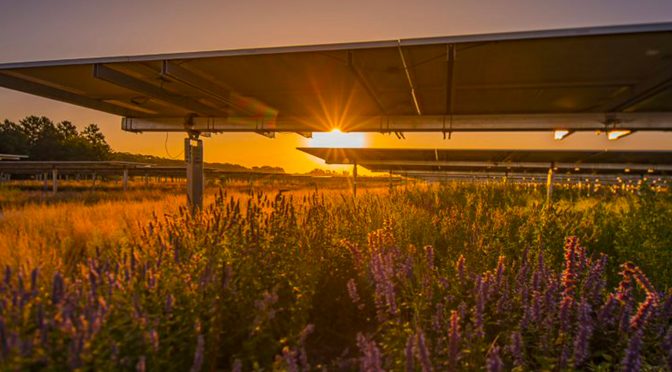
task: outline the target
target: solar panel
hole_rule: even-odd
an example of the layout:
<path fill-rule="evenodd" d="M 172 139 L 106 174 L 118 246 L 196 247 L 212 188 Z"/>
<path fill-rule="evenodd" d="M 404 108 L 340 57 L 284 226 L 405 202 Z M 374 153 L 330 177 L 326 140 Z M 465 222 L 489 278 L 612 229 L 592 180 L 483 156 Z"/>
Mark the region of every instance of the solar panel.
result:
<path fill-rule="evenodd" d="M 133 131 L 193 131 L 226 132 L 324 131 L 339 128 L 344 131 L 390 132 L 395 131 L 419 131 L 550 130 L 554 129 L 587 130 L 622 128 L 633 130 L 672 130 L 672 23 L 382 41 L 374 42 L 206 52 L 3 64 L 0 68 L 0 86 L 123 116 L 123 129 Z"/>
<path fill-rule="evenodd" d="M 357 164 L 373 171 L 417 172 L 422 173 L 459 171 L 464 172 L 542 172 L 550 168 L 560 172 L 580 173 L 621 174 L 633 173 L 642 174 L 672 174 L 672 151 L 612 151 L 558 150 L 484 150 L 426 149 L 332 148 L 299 148 L 299 150 L 322 159 L 328 164 Z"/>

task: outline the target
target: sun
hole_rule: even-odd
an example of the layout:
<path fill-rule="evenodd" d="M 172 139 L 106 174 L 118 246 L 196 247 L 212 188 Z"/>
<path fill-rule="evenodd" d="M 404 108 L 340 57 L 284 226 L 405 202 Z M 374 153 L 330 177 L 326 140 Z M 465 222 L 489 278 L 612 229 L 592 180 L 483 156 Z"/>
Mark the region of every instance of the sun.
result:
<path fill-rule="evenodd" d="M 354 148 L 365 147 L 366 137 L 364 133 L 343 133 L 338 129 L 334 129 L 330 132 L 315 132 L 307 144 L 311 147 L 345 148 Z"/>

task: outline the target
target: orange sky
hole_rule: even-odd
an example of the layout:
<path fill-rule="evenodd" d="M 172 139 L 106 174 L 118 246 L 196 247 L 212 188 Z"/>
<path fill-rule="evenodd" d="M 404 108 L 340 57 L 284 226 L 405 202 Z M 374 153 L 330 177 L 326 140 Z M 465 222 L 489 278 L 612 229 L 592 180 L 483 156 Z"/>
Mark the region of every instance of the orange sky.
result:
<path fill-rule="evenodd" d="M 0 16 L 0 63 L 7 62 L 241 48 L 357 41 L 573 27 L 672 21 L 672 0 L 633 1 L 629 0 L 595 1 L 568 0 L 551 2 L 534 0 L 502 1 L 441 0 L 433 1 L 318 1 L 314 0 L 268 1 L 186 1 L 168 0 L 103 2 L 79 0 L 64 0 L 49 2 L 38 0 L 3 0 Z M 530 148 L 653 149 L 672 149 L 672 133 L 636 133 L 617 142 L 608 142 L 605 137 L 587 133 L 577 133 L 560 142 L 554 142 L 551 133 L 522 134 L 516 133 L 456 133 L 451 140 L 443 140 L 441 134 L 407 134 L 405 140 L 378 134 L 367 135 L 367 145 L 379 147 Z M 48 116 L 56 121 L 70 120 L 81 127 L 92 122 L 99 123 L 114 150 L 168 156 L 180 155 L 183 135 L 176 133 L 168 135 L 166 152 L 166 134 L 152 133 L 134 134 L 121 131 L 119 117 L 0 88 L 0 119 L 18 120 L 31 114 Z M 308 144 L 306 139 L 295 134 L 280 134 L 273 140 L 254 134 L 214 135 L 205 141 L 206 161 L 232 162 L 248 166 L 271 165 L 281 166 L 290 172 L 304 172 L 321 165 L 319 161 L 293 149 Z"/>

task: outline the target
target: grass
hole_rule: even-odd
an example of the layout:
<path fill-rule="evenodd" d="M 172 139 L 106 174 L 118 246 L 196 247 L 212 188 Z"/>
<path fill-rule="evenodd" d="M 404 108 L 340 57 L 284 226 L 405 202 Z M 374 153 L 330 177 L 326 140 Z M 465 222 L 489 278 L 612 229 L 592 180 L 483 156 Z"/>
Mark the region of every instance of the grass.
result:
<path fill-rule="evenodd" d="M 0 227 L 0 259 L 6 266 L 0 287 L 0 365 L 2 369 L 161 370 L 328 370 L 573 369 L 663 369 L 672 362 L 672 273 L 668 267 L 672 253 L 672 200 L 669 193 L 643 189 L 638 194 L 604 189 L 586 196 L 586 190 L 558 187 L 553 207 L 546 207 L 543 188 L 500 184 L 452 184 L 440 187 L 416 185 L 389 191 L 383 188 L 361 193 L 355 201 L 348 192 L 333 190 L 317 193 L 306 189 L 289 192 L 244 190 L 212 193 L 206 209 L 195 217 L 187 213 L 178 194 L 114 197 L 87 204 L 75 198 L 51 203 L 19 203 L 5 208 Z"/>

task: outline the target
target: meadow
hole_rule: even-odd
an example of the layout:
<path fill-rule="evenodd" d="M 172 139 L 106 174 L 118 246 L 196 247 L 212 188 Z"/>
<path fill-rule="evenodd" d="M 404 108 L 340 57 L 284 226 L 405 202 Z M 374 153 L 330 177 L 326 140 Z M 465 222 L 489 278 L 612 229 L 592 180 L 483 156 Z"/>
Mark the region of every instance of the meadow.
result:
<path fill-rule="evenodd" d="M 287 192 L 252 188 L 211 190 L 203 212 L 191 215 L 178 192 L 131 192 L 119 197 L 111 193 L 64 196 L 60 200 L 31 199 L 9 188 L 0 192 L 4 205 L 0 222 L 0 370 L 154 370 L 158 371 L 249 370 L 392 370 L 421 371 L 466 370 L 671 370 L 672 359 L 672 195 L 645 187 L 635 192 L 606 188 L 591 192 L 558 186 L 552 204 L 546 204 L 544 188 L 501 183 L 418 185 L 362 190 L 355 199 L 347 190 L 298 190 Z"/>

